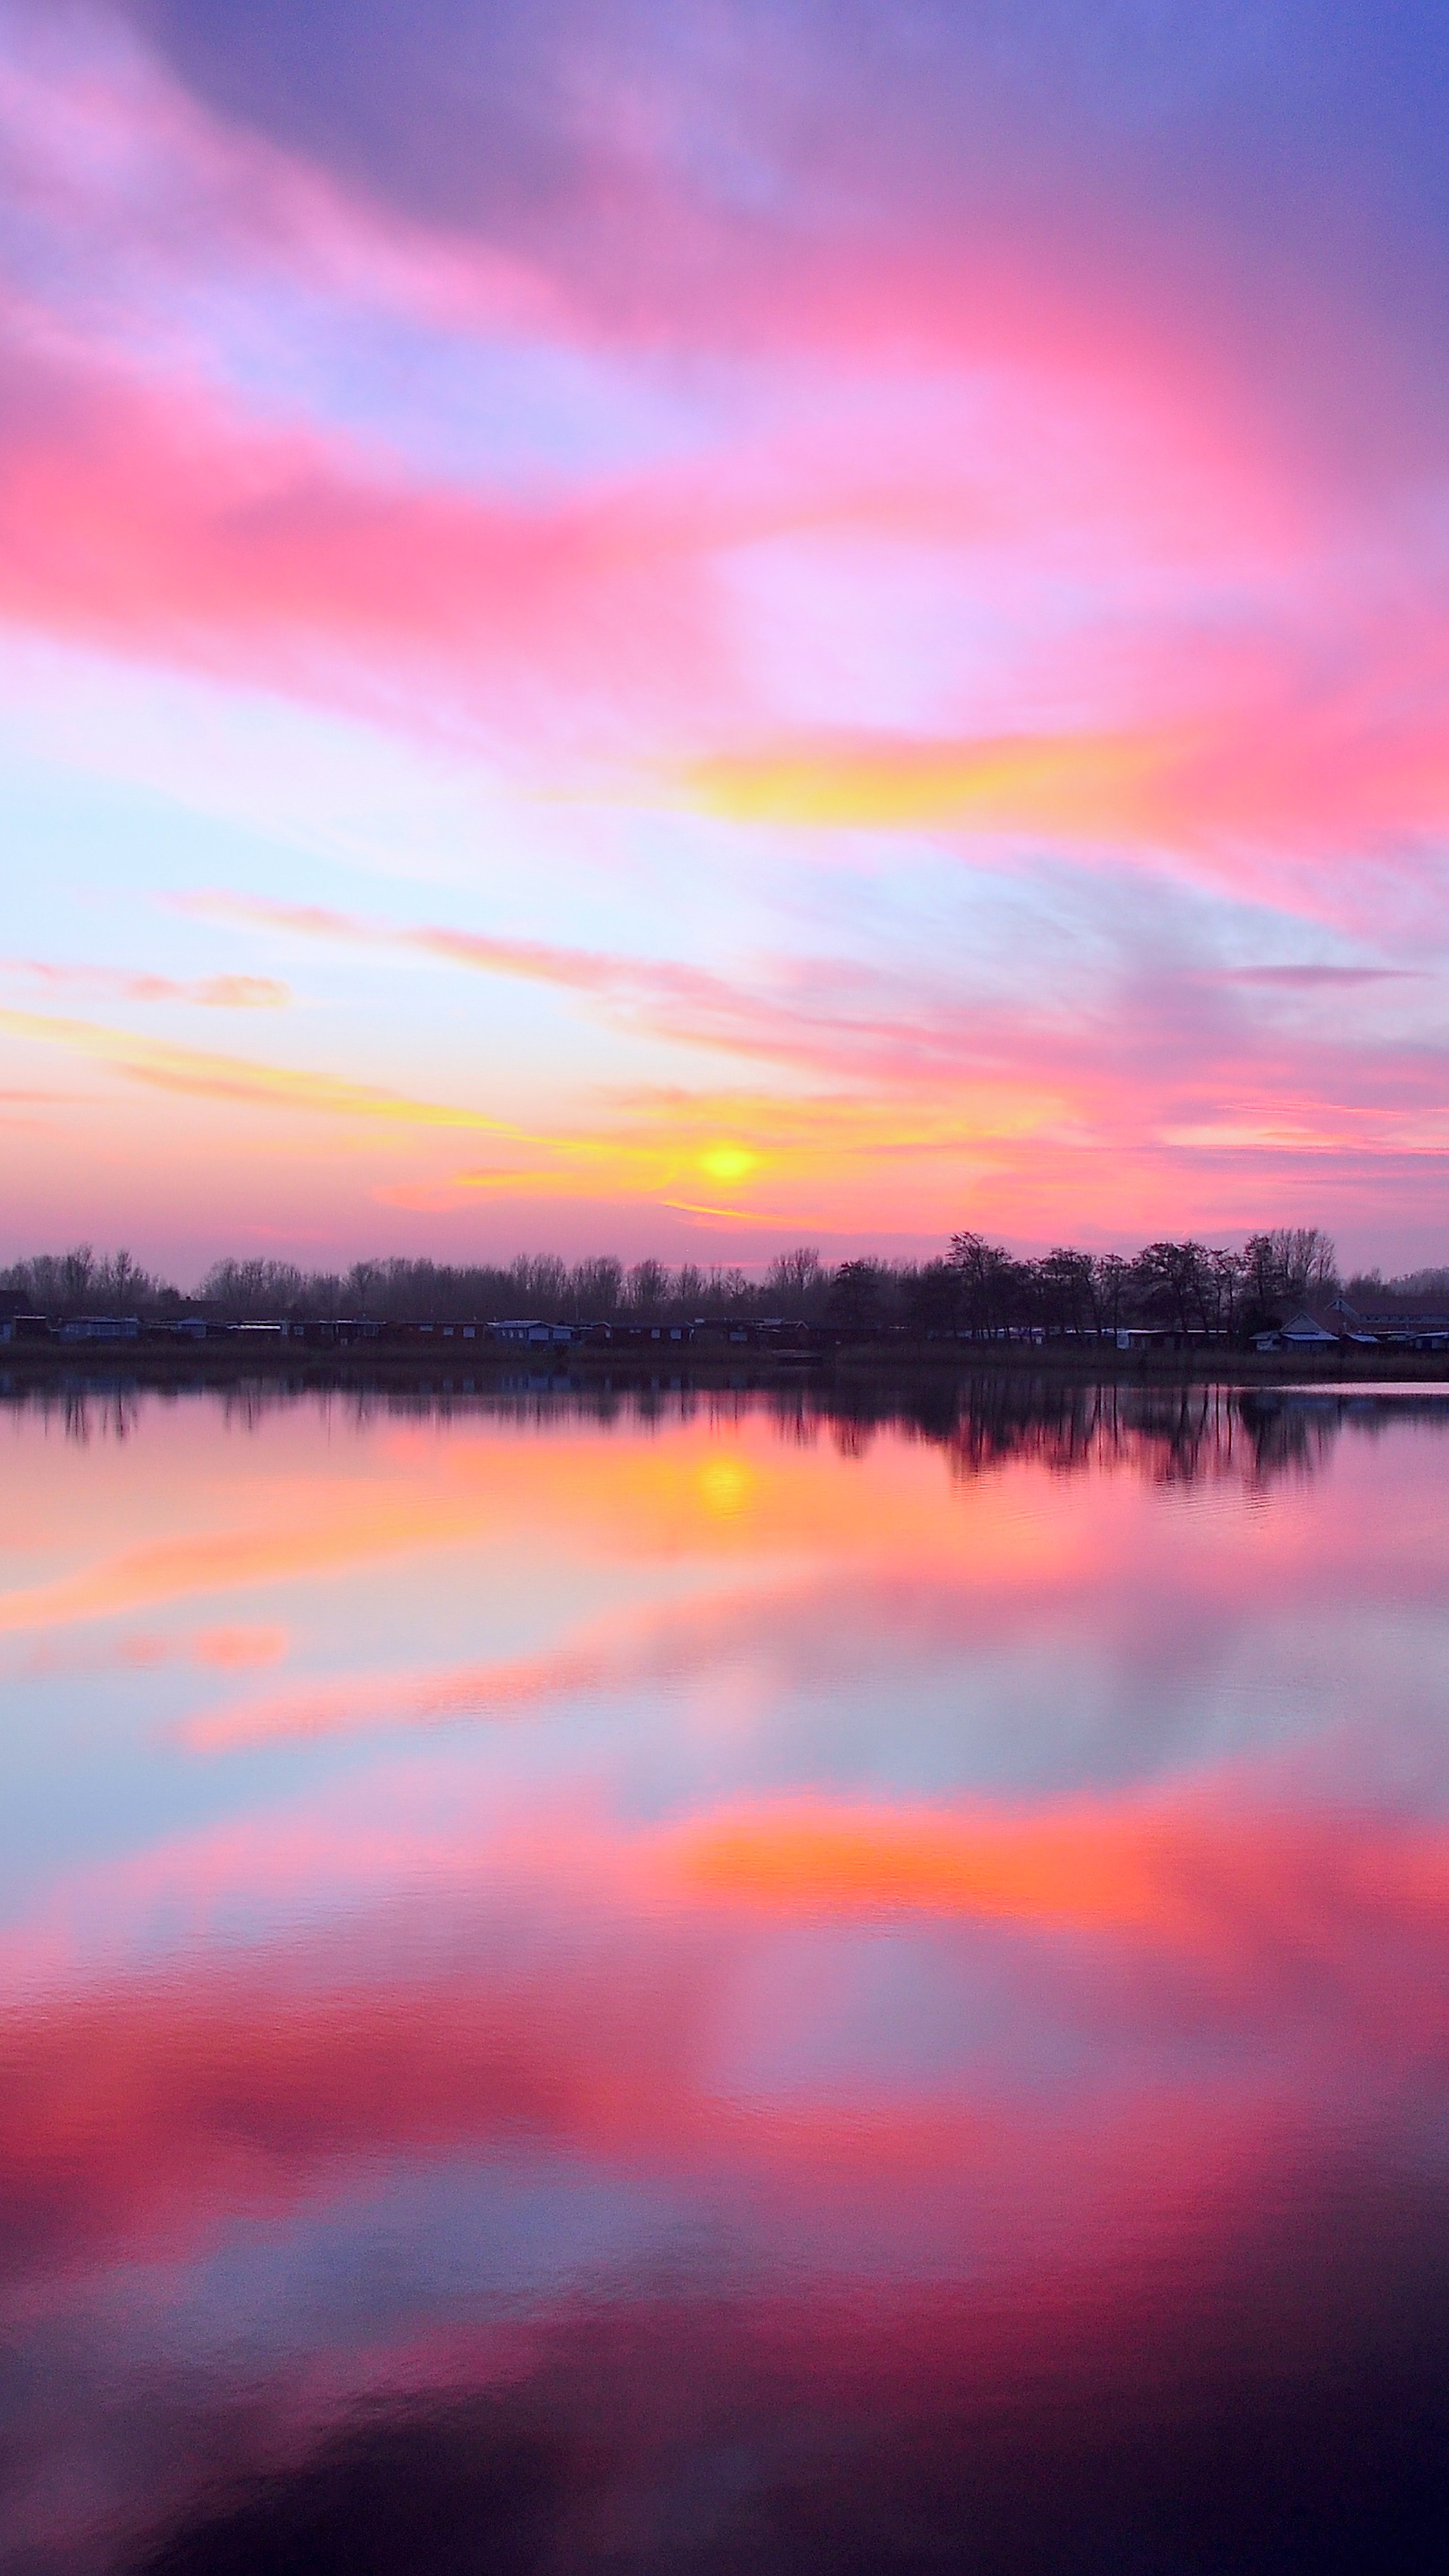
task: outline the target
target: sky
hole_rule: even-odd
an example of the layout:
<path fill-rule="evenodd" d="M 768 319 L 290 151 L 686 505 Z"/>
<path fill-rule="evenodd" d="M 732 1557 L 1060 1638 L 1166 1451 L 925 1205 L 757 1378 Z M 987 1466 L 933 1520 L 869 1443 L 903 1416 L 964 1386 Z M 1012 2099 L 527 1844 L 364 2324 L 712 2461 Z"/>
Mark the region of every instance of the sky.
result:
<path fill-rule="evenodd" d="M 217 1255 L 506 1257 L 521 1248 L 756 1264 L 790 1243 L 925 1256 L 966 1225 L 1029 1249 L 1322 1223 L 1350 1264 L 1443 1261 L 1449 1110 L 1449 163 L 1449 18 L 1428 0 L 893 0 L 90 0 L 0 0 L 0 1258 L 85 1238 L 192 1277 Z"/>

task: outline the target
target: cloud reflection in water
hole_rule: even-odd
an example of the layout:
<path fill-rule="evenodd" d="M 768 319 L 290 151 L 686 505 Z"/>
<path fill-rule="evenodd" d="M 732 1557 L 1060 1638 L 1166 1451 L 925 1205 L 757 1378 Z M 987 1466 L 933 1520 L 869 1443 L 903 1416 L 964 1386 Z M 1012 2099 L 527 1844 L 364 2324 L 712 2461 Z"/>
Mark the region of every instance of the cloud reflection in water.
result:
<path fill-rule="evenodd" d="M 17 1795 L 77 1759 L 43 1714 L 104 1711 L 140 1781 L 108 1839 L 87 1823 L 85 1762 L 54 1784 L 72 1839 L 4 1935 L 0 2310 L 11 2355 L 6 2568 L 230 2572 L 477 2568 L 1166 2570 L 1425 2565 L 1447 2493 L 1444 2069 L 1449 1802 L 1437 1684 L 1446 1615 L 1438 1413 L 1246 1407 L 1215 1396 L 1193 1430 L 1078 1402 L 862 1425 L 679 1404 L 605 1425 L 563 1405 L 537 1424 L 489 1406 L 401 1423 L 382 1406 L 342 1430 L 299 1408 L 227 1431 L 214 1410 L 164 1422 L 141 1400 L 126 1449 L 33 1448 L 38 1526 L 88 1477 L 130 1496 L 133 1543 L 154 1548 L 295 1475 L 321 1521 L 330 1478 L 348 1527 L 408 1531 L 380 1564 L 315 1550 L 282 1588 L 260 1559 L 220 1619 L 204 1589 L 147 1616 L 283 1641 L 280 1690 L 333 1694 L 330 1730 L 262 1728 L 248 1659 L 64 1662 L 66 1645 L 105 1643 L 81 1568 L 52 1578 L 54 1666 L 15 1665 Z M 417 1674 L 519 1671 L 545 1675 L 499 1726 L 417 1703 Z M 727 1450 L 749 1499 L 711 1522 L 700 1480 Z M 440 1515 L 429 1538 L 399 1510 L 424 1458 Z"/>

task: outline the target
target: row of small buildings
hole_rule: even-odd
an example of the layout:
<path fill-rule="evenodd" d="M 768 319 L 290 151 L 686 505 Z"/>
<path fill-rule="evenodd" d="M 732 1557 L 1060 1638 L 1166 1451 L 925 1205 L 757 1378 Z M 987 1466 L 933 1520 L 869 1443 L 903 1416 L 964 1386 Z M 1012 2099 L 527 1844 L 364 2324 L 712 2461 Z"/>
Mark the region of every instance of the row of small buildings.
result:
<path fill-rule="evenodd" d="M 530 1318 L 406 1322 L 357 1317 L 323 1317 L 295 1314 L 267 1319 L 237 1319 L 197 1313 L 161 1320 L 122 1315 L 78 1315 L 57 1319 L 23 1310 L 23 1302 L 7 1296 L 0 1300 L 0 1343 L 39 1345 L 147 1344 L 151 1347 L 209 1342 L 257 1349 L 288 1344 L 334 1349 L 373 1342 L 424 1348 L 456 1342 L 506 1350 L 598 1346 L 622 1348 L 695 1345 L 745 1346 L 778 1343 L 809 1332 L 777 1318 L 748 1321 L 700 1318 L 683 1324 L 632 1320 L 573 1324 Z"/>
<path fill-rule="evenodd" d="M 778 1317 L 748 1319 L 699 1317 L 682 1323 L 620 1318 L 573 1324 L 537 1318 L 406 1321 L 290 1314 L 268 1319 L 236 1319 L 197 1311 L 165 1320 L 98 1314 L 59 1318 L 28 1312 L 13 1292 L 0 1292 L 0 1343 L 61 1345 L 216 1342 L 256 1349 L 292 1344 L 332 1350 L 366 1343 L 427 1349 L 457 1343 L 508 1350 L 614 1349 L 622 1353 L 690 1349 L 764 1348 L 818 1353 L 849 1343 L 886 1343 L 912 1337 L 904 1326 L 809 1324 Z M 1391 1305 L 1359 1308 L 1341 1293 L 1324 1305 L 1305 1306 L 1250 1337 L 1257 1352 L 1325 1356 L 1372 1352 L 1449 1353 L 1449 1313 Z M 1040 1345 L 1062 1339 L 1146 1354 L 1230 1343 L 1226 1333 L 1159 1322 L 1136 1322 L 1092 1332 L 1052 1333 L 1039 1325 L 999 1326 L 983 1334 L 963 1328 L 928 1338 Z"/>
<path fill-rule="evenodd" d="M 1252 1337 L 1259 1352 L 1289 1351 L 1301 1354 L 1329 1356 L 1337 1351 L 1351 1357 L 1355 1352 L 1428 1353 L 1449 1351 L 1449 1313 L 1394 1305 L 1357 1306 L 1341 1293 L 1325 1305 L 1302 1308 L 1275 1327 Z"/>

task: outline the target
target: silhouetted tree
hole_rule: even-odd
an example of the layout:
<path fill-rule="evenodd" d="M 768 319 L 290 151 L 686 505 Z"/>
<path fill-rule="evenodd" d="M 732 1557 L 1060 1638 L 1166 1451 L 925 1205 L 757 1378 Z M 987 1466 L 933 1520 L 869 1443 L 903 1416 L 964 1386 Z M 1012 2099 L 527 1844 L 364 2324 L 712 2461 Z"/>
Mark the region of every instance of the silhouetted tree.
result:
<path fill-rule="evenodd" d="M 960 1271 L 942 1258 L 927 1263 L 909 1273 L 903 1284 L 903 1302 L 907 1321 L 918 1330 L 926 1332 L 944 1332 L 954 1329 L 961 1310 L 962 1288 Z"/>
<path fill-rule="evenodd" d="M 575 1319 L 584 1321 L 607 1320 L 617 1311 L 623 1295 L 623 1266 L 614 1256 L 598 1256 L 579 1262 L 570 1273 L 569 1294 Z"/>
<path fill-rule="evenodd" d="M 632 1311 L 641 1316 L 658 1316 L 665 1303 L 670 1289 L 670 1273 L 657 1259 L 645 1258 L 632 1267 L 628 1275 L 628 1303 Z"/>
<path fill-rule="evenodd" d="M 884 1307 L 880 1265 L 867 1259 L 856 1259 L 840 1265 L 832 1278 L 829 1295 L 829 1312 L 832 1320 L 845 1325 L 861 1326 L 880 1322 Z"/>
<path fill-rule="evenodd" d="M 1194 1241 L 1175 1242 L 1163 1240 L 1144 1247 L 1133 1264 L 1135 1284 L 1146 1316 L 1183 1332 L 1207 1328 L 1205 1280 L 1209 1257 L 1205 1247 Z"/>
<path fill-rule="evenodd" d="M 1122 1255 L 1112 1253 L 1096 1257 L 1093 1266 L 1093 1283 L 1096 1308 L 1102 1329 L 1115 1333 L 1129 1318 L 1134 1264 Z"/>
<path fill-rule="evenodd" d="M 974 1334 L 995 1334 L 1024 1319 L 1026 1307 L 1024 1265 L 1018 1264 L 1003 1246 L 993 1244 L 970 1230 L 956 1233 L 951 1237 L 951 1261 L 961 1281 L 961 1297 L 965 1323 Z"/>
<path fill-rule="evenodd" d="M 803 1314 L 817 1302 L 825 1280 L 818 1247 L 802 1245 L 776 1256 L 770 1263 L 765 1285 L 766 1296 L 790 1314 Z"/>
<path fill-rule="evenodd" d="M 1080 1333 L 1095 1331 L 1099 1320 L 1093 1259 L 1088 1253 L 1057 1246 L 1036 1266 L 1042 1319 L 1048 1326 Z"/>

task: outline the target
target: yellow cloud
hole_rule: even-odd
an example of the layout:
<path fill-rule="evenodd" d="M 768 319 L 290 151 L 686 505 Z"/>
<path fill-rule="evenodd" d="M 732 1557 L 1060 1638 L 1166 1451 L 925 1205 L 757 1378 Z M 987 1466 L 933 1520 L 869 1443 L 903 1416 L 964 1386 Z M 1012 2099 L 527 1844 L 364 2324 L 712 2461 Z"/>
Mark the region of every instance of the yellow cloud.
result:
<path fill-rule="evenodd" d="M 182 1094 L 332 1115 L 426 1126 L 483 1129 L 516 1137 L 523 1132 L 483 1112 L 415 1099 L 327 1074 L 256 1063 L 115 1031 L 91 1023 L 14 1011 L 0 1011 L 0 1033 L 62 1046 L 72 1052 L 105 1063 L 128 1078 Z"/>
<path fill-rule="evenodd" d="M 1139 821 L 1148 796 L 1179 748 L 1151 738 L 1067 734 L 969 741 L 863 742 L 848 739 L 783 750 L 720 756 L 693 764 L 679 775 L 687 801 L 733 821 L 819 828 L 874 829 L 964 826 L 982 829 L 1045 829 L 1091 835 L 1120 831 L 1128 820 Z"/>

